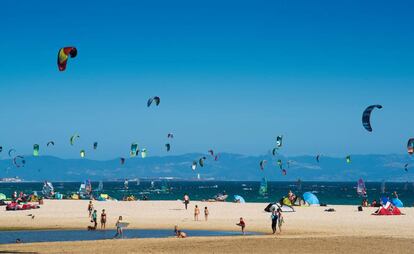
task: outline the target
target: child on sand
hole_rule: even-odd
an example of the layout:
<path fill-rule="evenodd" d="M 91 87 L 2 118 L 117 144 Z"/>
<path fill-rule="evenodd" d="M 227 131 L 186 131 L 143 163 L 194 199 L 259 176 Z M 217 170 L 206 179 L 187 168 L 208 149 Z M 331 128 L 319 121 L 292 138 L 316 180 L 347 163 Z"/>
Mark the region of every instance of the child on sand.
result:
<path fill-rule="evenodd" d="M 199 217 L 200 210 L 197 205 L 195 205 L 194 216 L 194 220 L 197 221 L 198 221 Z"/>
<path fill-rule="evenodd" d="M 178 225 L 175 225 L 174 230 L 174 232 L 177 238 L 186 238 L 187 236 L 188 235 L 184 232 L 180 230 L 179 231 Z"/>
<path fill-rule="evenodd" d="M 245 227 L 245 223 L 242 217 L 241 216 L 239 223 L 235 225 L 242 227 L 241 228 L 243 235 L 245 234 L 245 230 L 244 232 Z"/>
<path fill-rule="evenodd" d="M 88 205 L 89 218 L 90 217 L 91 217 L 93 209 L 93 204 L 91 200 Z"/>
<path fill-rule="evenodd" d="M 208 221 L 209 211 L 207 207 L 205 207 L 204 212 L 205 217 L 205 221 Z"/>
<path fill-rule="evenodd" d="M 105 229 L 106 225 L 106 216 L 105 209 L 103 209 L 101 215 L 100 222 L 101 220 L 101 229 Z"/>

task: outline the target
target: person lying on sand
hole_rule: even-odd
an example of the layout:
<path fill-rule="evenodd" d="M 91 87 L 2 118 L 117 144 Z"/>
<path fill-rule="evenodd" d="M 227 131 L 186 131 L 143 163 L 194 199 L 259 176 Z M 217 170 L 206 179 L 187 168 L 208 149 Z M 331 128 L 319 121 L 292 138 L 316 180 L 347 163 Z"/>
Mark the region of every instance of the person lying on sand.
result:
<path fill-rule="evenodd" d="M 187 236 L 188 235 L 184 232 L 180 230 L 179 231 L 178 225 L 175 225 L 174 229 L 174 233 L 177 238 L 186 238 Z"/>

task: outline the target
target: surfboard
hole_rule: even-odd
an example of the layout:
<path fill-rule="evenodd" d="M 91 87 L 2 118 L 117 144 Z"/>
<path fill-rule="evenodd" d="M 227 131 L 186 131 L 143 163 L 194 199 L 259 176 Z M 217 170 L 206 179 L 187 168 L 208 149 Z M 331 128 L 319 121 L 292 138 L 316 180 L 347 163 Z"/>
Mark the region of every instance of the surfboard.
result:
<path fill-rule="evenodd" d="M 124 228 L 129 227 L 127 226 L 131 223 L 125 222 L 119 222 L 118 225 L 120 228 Z"/>

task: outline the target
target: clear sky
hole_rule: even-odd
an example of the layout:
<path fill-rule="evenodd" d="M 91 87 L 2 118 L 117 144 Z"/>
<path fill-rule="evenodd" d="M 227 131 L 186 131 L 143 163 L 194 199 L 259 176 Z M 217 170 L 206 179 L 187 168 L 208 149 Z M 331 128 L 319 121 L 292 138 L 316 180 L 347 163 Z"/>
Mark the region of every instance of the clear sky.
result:
<path fill-rule="evenodd" d="M 29 154 L 34 143 L 41 144 L 41 153 L 63 157 L 77 157 L 80 149 L 91 149 L 93 141 L 99 141 L 99 151 L 89 157 L 100 159 L 109 159 L 128 154 L 130 144 L 134 141 L 147 148 L 150 155 L 167 155 L 164 148 L 168 131 L 175 134 L 171 154 L 207 151 L 210 147 L 220 151 L 247 154 L 263 154 L 273 147 L 277 135 L 284 134 L 284 154 L 291 155 L 322 153 L 328 155 L 383 153 L 405 153 L 407 138 L 414 136 L 413 98 L 414 94 L 414 3 L 410 1 L 311 1 L 307 0 L 259 1 L 152 1 L 2 1 L 0 11 L 0 45 L 2 49 L 0 61 L 0 144 L 6 149 L 14 146 L 20 153 Z M 57 51 L 63 46 L 77 46 L 78 57 L 69 59 L 66 72 L 58 72 L 56 64 Z M 361 123 L 362 111 L 370 104 L 381 104 L 385 107 L 372 113 L 373 134 L 364 130 Z M 161 97 L 160 107 L 146 108 L 146 100 L 155 94 Z M 74 147 L 69 147 L 69 137 L 76 132 L 82 137 Z M 44 150 L 47 140 L 56 140 L 55 149 Z M 3 151 L 0 157 L 8 157 Z"/>

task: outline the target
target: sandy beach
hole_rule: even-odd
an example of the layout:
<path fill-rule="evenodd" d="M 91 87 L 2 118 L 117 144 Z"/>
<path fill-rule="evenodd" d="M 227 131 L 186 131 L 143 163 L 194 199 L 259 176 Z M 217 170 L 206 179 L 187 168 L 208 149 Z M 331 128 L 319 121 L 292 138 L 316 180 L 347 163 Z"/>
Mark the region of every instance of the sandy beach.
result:
<path fill-rule="evenodd" d="M 215 253 L 228 252 L 266 252 L 273 248 L 279 248 L 281 243 L 297 245 L 304 249 L 296 249 L 303 253 L 327 252 L 343 247 L 347 249 L 350 245 L 357 250 L 368 250 L 374 245 L 383 245 L 383 241 L 389 241 L 391 246 L 399 249 L 399 253 L 408 253 L 414 250 L 414 208 L 402 208 L 404 216 L 374 216 L 370 215 L 376 208 L 367 208 L 362 212 L 358 212 L 356 206 L 329 206 L 337 211 L 332 213 L 325 212 L 326 207 L 296 207 L 296 213 L 284 213 L 285 222 L 282 234 L 277 236 L 270 235 L 270 214 L 263 211 L 266 204 L 262 203 L 249 203 L 245 204 L 227 203 L 213 203 L 192 201 L 186 211 L 181 201 L 175 201 L 99 202 L 95 201 L 93 206 L 99 211 L 106 209 L 108 216 L 108 228 L 114 228 L 117 216 L 122 215 L 130 224 L 129 228 L 146 229 L 172 229 L 177 223 L 183 230 L 190 229 L 240 231 L 236 224 L 239 217 L 244 217 L 247 225 L 245 230 L 266 233 L 262 236 L 216 237 L 208 238 L 204 237 L 183 239 L 137 239 L 84 242 L 49 243 L 1 245 L 0 250 L 37 252 L 42 253 L 75 253 L 83 251 L 85 246 L 89 246 L 90 253 L 110 253 L 116 248 L 121 248 L 127 253 L 134 253 L 137 247 L 142 250 L 149 249 L 154 253 L 173 252 L 190 252 L 194 247 L 201 252 L 209 252 L 213 249 Z M 85 229 L 90 224 L 87 211 L 88 201 L 58 200 L 45 200 L 45 204 L 36 210 L 8 212 L 2 207 L 0 211 L 0 224 L 2 229 Z M 204 221 L 204 216 L 200 216 L 200 221 L 194 221 L 193 214 L 195 204 L 202 208 L 208 206 L 210 213 L 208 222 Z M 61 246 L 71 246 L 70 250 Z M 36 216 L 32 219 L 28 214 Z"/>

